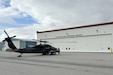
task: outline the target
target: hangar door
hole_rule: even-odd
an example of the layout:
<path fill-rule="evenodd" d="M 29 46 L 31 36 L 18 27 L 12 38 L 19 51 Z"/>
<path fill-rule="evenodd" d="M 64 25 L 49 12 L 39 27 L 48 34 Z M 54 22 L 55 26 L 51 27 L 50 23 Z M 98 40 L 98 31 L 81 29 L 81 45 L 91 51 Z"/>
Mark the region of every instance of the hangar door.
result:
<path fill-rule="evenodd" d="M 102 51 L 106 51 L 107 50 L 108 52 L 108 47 L 112 47 L 112 35 L 106 35 L 101 37 L 101 43 L 102 41 L 101 47 Z"/>
<path fill-rule="evenodd" d="M 53 43 L 54 46 L 61 49 L 61 51 L 66 51 L 70 52 L 68 51 L 81 52 L 109 52 L 108 47 L 112 47 L 112 34 L 99 34 L 101 35 L 97 34 L 99 35 L 88 35 L 79 37 L 71 38 L 57 39 L 50 39 L 46 41 L 48 41 L 52 43 Z"/>
<path fill-rule="evenodd" d="M 104 35 L 92 36 L 86 37 L 87 40 L 86 43 L 87 43 L 86 48 L 91 52 L 107 52 L 108 51 L 108 47 L 111 47 L 112 45 L 112 35 L 110 33 L 109 35 L 108 34 Z"/>

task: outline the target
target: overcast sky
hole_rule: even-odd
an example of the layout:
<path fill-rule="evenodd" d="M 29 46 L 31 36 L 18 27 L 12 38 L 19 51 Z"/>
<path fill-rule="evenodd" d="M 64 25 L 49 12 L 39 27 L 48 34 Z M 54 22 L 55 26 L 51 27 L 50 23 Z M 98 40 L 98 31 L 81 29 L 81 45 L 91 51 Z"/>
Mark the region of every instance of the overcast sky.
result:
<path fill-rule="evenodd" d="M 3 30 L 6 30 L 9 34 L 11 36 L 15 35 L 18 37 L 16 38 L 27 39 L 36 39 L 36 31 L 43 31 L 47 30 L 63 28 L 79 26 L 83 25 L 94 24 L 98 23 L 109 22 L 113 21 L 113 0 L 0 0 L 0 41 L 4 39 L 6 36 L 3 32 Z"/>

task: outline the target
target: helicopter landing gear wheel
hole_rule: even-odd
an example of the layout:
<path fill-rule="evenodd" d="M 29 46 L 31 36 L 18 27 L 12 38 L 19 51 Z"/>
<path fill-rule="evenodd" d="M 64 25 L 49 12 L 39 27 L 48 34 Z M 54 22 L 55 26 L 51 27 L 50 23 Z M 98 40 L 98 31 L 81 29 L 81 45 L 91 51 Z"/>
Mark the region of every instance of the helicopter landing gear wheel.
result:
<path fill-rule="evenodd" d="M 56 53 L 57 52 L 53 51 L 49 54 L 52 55 L 56 55 Z"/>
<path fill-rule="evenodd" d="M 41 55 L 50 55 L 50 52 L 45 52 Z"/>
<path fill-rule="evenodd" d="M 48 55 L 48 53 L 47 52 L 43 52 L 42 55 Z"/>

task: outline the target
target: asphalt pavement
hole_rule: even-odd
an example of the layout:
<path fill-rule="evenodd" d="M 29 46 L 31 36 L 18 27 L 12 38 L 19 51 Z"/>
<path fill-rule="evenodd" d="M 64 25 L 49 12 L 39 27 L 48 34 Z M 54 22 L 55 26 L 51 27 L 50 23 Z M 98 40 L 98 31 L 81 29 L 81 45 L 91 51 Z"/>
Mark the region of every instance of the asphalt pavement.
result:
<path fill-rule="evenodd" d="M 23 57 L 16 57 L 20 54 L 12 52 L 11 52 L 0 52 L 0 75 L 113 75 L 113 54 L 107 53 L 80 53 L 76 52 L 72 53 L 63 53 L 63 52 L 59 55 L 49 55 L 33 54 L 23 54 Z"/>

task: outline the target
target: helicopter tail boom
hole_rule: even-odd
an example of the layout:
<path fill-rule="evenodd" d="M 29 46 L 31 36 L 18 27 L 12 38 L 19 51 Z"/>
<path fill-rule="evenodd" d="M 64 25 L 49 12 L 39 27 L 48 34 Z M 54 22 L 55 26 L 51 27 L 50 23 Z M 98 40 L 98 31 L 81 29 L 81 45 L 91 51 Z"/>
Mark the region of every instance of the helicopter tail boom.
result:
<path fill-rule="evenodd" d="M 9 37 L 8 33 L 4 30 L 4 31 L 7 36 L 7 38 L 4 38 L 6 39 L 2 41 L 7 41 L 8 43 L 9 48 L 13 49 L 11 50 L 18 49 L 16 47 L 13 43 L 11 39 L 17 36 Z"/>

